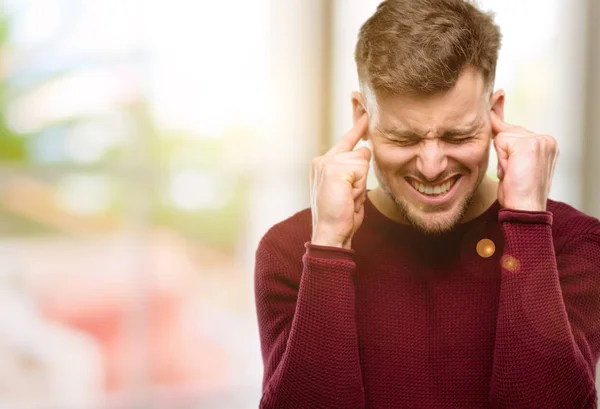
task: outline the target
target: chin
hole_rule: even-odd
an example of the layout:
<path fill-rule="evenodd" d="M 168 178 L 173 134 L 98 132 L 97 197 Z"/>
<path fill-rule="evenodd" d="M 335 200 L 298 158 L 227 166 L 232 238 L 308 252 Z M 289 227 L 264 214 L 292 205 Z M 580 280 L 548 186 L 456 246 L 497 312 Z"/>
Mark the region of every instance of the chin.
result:
<path fill-rule="evenodd" d="M 451 231 L 463 220 L 473 204 L 475 195 L 485 175 L 483 172 L 478 176 L 476 181 L 471 180 L 474 172 L 461 172 L 463 179 L 460 186 L 456 186 L 459 190 L 454 193 L 454 198 L 449 201 L 447 206 L 434 208 L 417 201 L 412 200 L 411 194 L 405 190 L 407 183 L 401 175 L 395 175 L 388 177 L 386 173 L 382 172 L 376 161 L 373 167 L 381 189 L 396 205 L 398 211 L 404 222 L 411 225 L 417 230 L 427 235 L 442 235 Z"/>
<path fill-rule="evenodd" d="M 470 202 L 469 198 L 465 198 L 450 209 L 446 211 L 436 212 L 425 212 L 413 205 L 402 201 L 395 200 L 396 203 L 405 220 L 416 229 L 421 232 L 428 235 L 443 235 L 453 230 L 463 219 L 470 206 Z"/>
<path fill-rule="evenodd" d="M 399 199 L 400 196 L 395 194 L 389 189 L 380 184 L 387 195 L 393 200 L 404 220 L 409 224 L 422 233 L 428 235 L 442 235 L 451 232 L 463 219 L 471 206 L 473 198 L 473 191 L 468 194 L 464 194 L 449 208 L 445 210 L 424 211 L 417 205 L 405 200 Z"/>

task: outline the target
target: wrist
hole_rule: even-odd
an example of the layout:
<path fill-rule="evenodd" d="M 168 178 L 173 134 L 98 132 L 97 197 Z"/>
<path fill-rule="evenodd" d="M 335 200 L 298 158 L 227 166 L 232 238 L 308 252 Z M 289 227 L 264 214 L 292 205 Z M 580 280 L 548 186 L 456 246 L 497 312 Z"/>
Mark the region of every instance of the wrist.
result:
<path fill-rule="evenodd" d="M 343 239 L 342 238 L 328 235 L 317 234 L 312 236 L 311 243 L 313 245 L 328 247 L 333 247 L 345 249 L 351 249 L 351 238 Z"/>
<path fill-rule="evenodd" d="M 522 211 L 535 212 L 544 212 L 547 210 L 546 203 L 542 204 L 538 203 L 527 202 L 521 203 L 515 202 L 510 203 L 505 203 L 503 207 L 508 210 Z"/>

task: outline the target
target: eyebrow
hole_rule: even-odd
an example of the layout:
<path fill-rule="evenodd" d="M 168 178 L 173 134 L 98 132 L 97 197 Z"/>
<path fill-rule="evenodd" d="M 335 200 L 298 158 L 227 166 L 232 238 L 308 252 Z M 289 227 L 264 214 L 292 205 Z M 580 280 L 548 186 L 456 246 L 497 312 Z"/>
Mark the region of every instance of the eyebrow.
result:
<path fill-rule="evenodd" d="M 468 135 L 476 131 L 481 125 L 477 122 L 473 122 L 472 124 L 460 127 L 457 127 L 445 130 L 442 134 L 442 138 L 447 138 L 459 136 L 464 135 Z M 420 139 L 423 137 L 414 131 L 408 129 L 393 127 L 386 129 L 380 129 L 381 132 L 385 134 L 394 136 L 401 139 L 410 139 L 408 140 Z"/>
<path fill-rule="evenodd" d="M 382 133 L 389 135 L 391 135 L 401 139 L 419 139 L 422 137 L 415 132 L 411 130 L 401 128 L 397 128 L 393 127 L 392 128 L 384 129 L 380 129 Z"/>
<path fill-rule="evenodd" d="M 481 125 L 477 122 L 472 123 L 472 124 L 460 127 L 458 127 L 446 130 L 443 132 L 442 137 L 452 137 L 456 136 L 469 135 L 475 132 L 480 126 Z"/>

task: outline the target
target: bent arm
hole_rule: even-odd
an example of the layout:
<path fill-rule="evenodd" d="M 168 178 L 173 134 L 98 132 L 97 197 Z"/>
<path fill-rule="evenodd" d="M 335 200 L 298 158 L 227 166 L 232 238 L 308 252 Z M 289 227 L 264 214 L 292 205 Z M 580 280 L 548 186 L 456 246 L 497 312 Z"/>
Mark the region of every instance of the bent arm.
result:
<path fill-rule="evenodd" d="M 502 210 L 499 215 L 505 236 L 505 247 L 502 259 L 501 288 L 490 395 L 492 406 L 499 408 L 596 408 L 595 367 L 598 356 L 598 327 L 600 300 L 600 240 L 596 237 L 583 236 L 576 242 L 568 243 L 562 255 L 556 256 L 552 236 L 552 215 L 548 212 L 525 212 Z"/>

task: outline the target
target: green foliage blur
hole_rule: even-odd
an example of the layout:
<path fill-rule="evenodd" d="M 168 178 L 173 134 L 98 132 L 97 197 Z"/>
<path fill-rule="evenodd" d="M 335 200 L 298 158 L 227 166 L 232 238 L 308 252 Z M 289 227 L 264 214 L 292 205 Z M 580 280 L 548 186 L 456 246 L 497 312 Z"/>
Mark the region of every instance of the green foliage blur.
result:
<path fill-rule="evenodd" d="M 13 133 L 7 125 L 5 113 L 6 111 L 6 93 L 8 85 L 1 63 L 6 59 L 2 56 L 8 44 L 10 31 L 10 22 L 7 15 L 0 13 L 0 162 L 13 162 L 22 163 L 26 161 L 26 143 L 25 139 Z M 0 1 L 0 9 L 4 9 L 3 2 Z"/>
<path fill-rule="evenodd" d="M 169 185 L 177 171 L 190 169 L 218 176 L 224 166 L 219 160 L 221 153 L 227 144 L 232 142 L 229 137 L 218 138 L 194 139 L 185 134 L 170 135 L 160 131 L 151 114 L 146 97 L 142 94 L 138 101 L 128 105 L 111 107 L 115 112 L 125 117 L 132 126 L 131 133 L 122 144 L 105 151 L 94 163 L 75 163 L 63 155 L 49 162 L 41 160 L 35 153 L 41 138 L 49 129 L 59 136 L 50 142 L 50 151 L 65 152 L 66 133 L 75 132 L 76 126 L 91 120 L 102 124 L 103 118 L 74 118 L 62 123 L 49 124 L 49 128 L 36 131 L 31 134 L 16 134 L 9 126 L 6 115 L 8 106 L 24 93 L 35 93 L 36 89 L 55 79 L 58 74 L 51 74 L 41 81 L 24 89 L 15 86 L 15 74 L 8 74 L 2 66 L 10 56 L 12 22 L 10 14 L 0 12 L 0 169 L 17 169 L 24 175 L 31 177 L 57 191 L 60 180 L 71 175 L 103 175 L 109 179 L 111 186 L 109 203 L 97 216 L 112 217 L 124 226 L 131 211 L 131 192 L 137 188 L 146 199 L 145 208 L 146 221 L 151 227 L 170 229 L 195 242 L 229 252 L 235 251 L 244 221 L 243 216 L 251 181 L 243 175 L 234 175 L 225 187 L 224 200 L 217 206 L 211 206 L 195 210 L 183 209 L 169 198 Z M 0 203 L 0 216 L 4 221 L 0 226 L 0 234 L 12 236 L 51 235 L 64 234 L 60 229 L 49 227 L 7 208 Z M 181 149 L 198 153 L 192 163 L 177 163 L 174 152 Z M 152 173 L 157 184 L 147 183 L 140 189 L 140 174 Z M 77 67 L 63 67 L 60 76 L 65 77 L 77 73 Z M 45 169 L 52 170 L 53 177 L 42 178 Z M 0 1 L 0 8 L 4 11 L 4 4 Z M 104 132 L 110 132 L 109 126 Z M 64 32 L 60 35 L 70 35 Z"/>

